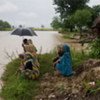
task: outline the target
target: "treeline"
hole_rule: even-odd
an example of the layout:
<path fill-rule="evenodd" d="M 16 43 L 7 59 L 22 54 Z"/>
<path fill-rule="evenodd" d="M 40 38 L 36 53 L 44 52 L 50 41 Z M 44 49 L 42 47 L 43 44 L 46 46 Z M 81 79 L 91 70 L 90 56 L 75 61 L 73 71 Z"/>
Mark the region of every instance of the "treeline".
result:
<path fill-rule="evenodd" d="M 9 22 L 1 20 L 0 21 L 0 31 L 7 30 L 11 29 L 11 24 L 10 26 Z"/>
<path fill-rule="evenodd" d="M 92 26 L 93 22 L 100 14 L 100 5 L 96 5 L 92 7 L 91 7 L 88 5 L 86 4 L 91 0 L 54 0 L 54 5 L 58 6 L 55 8 L 56 12 L 60 14 L 59 16 L 54 17 L 52 22 L 51 25 L 54 28 L 52 29 L 67 31 L 76 31 L 76 30 L 80 31 L 80 34 L 84 28 L 84 30 L 87 30 Z"/>

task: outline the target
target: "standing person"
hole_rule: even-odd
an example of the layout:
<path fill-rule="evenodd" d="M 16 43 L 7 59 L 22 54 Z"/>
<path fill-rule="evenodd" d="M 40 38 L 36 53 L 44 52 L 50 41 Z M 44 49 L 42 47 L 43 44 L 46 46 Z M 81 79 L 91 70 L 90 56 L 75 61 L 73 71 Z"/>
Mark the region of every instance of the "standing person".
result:
<path fill-rule="evenodd" d="M 72 67 L 72 61 L 70 51 L 70 49 L 68 45 L 64 44 L 62 47 L 61 52 L 63 52 L 63 54 L 56 62 L 55 69 L 56 67 L 57 72 L 63 75 L 64 76 L 71 76 L 73 74 Z"/>
<path fill-rule="evenodd" d="M 39 76 L 39 66 L 36 61 L 36 58 L 34 57 L 33 56 L 31 53 L 27 52 L 24 54 L 20 54 L 19 57 L 21 60 L 21 65 L 20 69 L 21 73 L 23 73 L 25 77 L 30 78 L 28 79 L 33 79 L 33 80 L 38 78 Z"/>

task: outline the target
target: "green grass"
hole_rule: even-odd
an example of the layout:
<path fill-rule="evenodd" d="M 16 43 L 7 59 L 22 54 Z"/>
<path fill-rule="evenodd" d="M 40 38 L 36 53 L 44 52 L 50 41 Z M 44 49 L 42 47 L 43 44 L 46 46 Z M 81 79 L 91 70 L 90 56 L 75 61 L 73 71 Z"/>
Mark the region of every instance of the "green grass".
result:
<path fill-rule="evenodd" d="M 23 75 L 17 74 L 16 73 L 17 70 L 20 65 L 20 63 L 19 59 L 17 59 L 9 63 L 6 68 L 5 72 L 2 78 L 2 79 L 4 82 L 4 84 L 1 95 L 5 100 L 32 100 L 32 97 L 33 99 L 35 95 L 39 93 L 39 88 L 40 80 L 44 74 L 48 72 L 53 73 L 52 61 L 53 55 L 54 54 L 45 54 L 43 55 L 39 55 L 39 61 L 41 66 L 40 67 L 40 73 L 41 71 L 40 79 L 36 80 L 31 80 L 25 79 L 25 77 Z"/>
<path fill-rule="evenodd" d="M 5 29 L 0 29 L 0 31 L 12 31 L 14 29 L 10 28 L 3 28 Z"/>
<path fill-rule="evenodd" d="M 93 58 L 99 58 L 100 60 L 100 39 L 95 39 L 95 42 L 94 40 L 91 44 L 90 42 L 90 47 L 91 51 L 90 52 L 90 56 Z"/>
<path fill-rule="evenodd" d="M 85 92 L 88 92 L 88 94 L 95 94 L 100 93 L 100 80 L 96 80 L 95 85 L 94 87 L 93 87 L 88 84 L 90 82 L 86 81 L 83 83 Z"/>
<path fill-rule="evenodd" d="M 32 28 L 33 30 L 38 31 L 55 31 L 53 29 L 49 28 Z"/>
<path fill-rule="evenodd" d="M 41 82 L 41 78 L 42 78 L 44 74 L 49 72 L 49 73 L 53 74 L 54 71 L 52 65 L 52 59 L 54 58 L 55 54 L 56 53 L 52 53 L 48 54 L 38 55 L 39 60 L 40 64 L 40 73 L 41 71 L 40 78 L 37 80 L 31 80 L 25 79 L 25 77 L 24 76 L 19 74 L 15 74 L 16 72 L 16 71 L 20 65 L 20 63 L 19 59 L 17 59 L 9 63 L 6 68 L 5 72 L 2 78 L 3 82 L 4 80 L 4 85 L 2 89 L 1 97 L 5 98 L 3 99 L 6 100 L 34 100 L 34 96 L 38 94 L 39 94 L 39 87 Z M 74 68 L 84 60 L 86 59 L 86 57 L 80 53 L 72 52 L 73 64 Z"/>
<path fill-rule="evenodd" d="M 73 69 L 75 69 L 86 60 L 88 60 L 90 58 L 88 54 L 80 51 L 81 52 L 77 52 L 73 50 L 71 50 L 72 59 Z"/>
<path fill-rule="evenodd" d="M 2 95 L 4 99 L 7 100 L 31 100 L 32 98 L 35 94 L 36 93 L 38 93 L 35 91 L 39 91 L 37 89 L 38 85 L 38 81 L 34 81 L 34 83 L 32 80 L 28 80 L 24 78 L 24 76 L 17 74 L 15 74 L 17 69 L 18 69 L 20 63 L 18 59 L 15 60 L 7 65 L 7 68 L 4 74 L 2 80 L 3 78 L 4 84 L 4 86 L 2 90 L 1 97 Z"/>

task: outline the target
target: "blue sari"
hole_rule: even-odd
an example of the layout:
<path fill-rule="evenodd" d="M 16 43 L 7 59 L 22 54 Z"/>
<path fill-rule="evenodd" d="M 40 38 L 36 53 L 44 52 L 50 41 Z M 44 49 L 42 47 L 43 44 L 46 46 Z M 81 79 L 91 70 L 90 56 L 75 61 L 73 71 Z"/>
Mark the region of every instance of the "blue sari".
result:
<path fill-rule="evenodd" d="M 70 50 L 69 46 L 65 44 L 66 45 L 63 45 L 62 49 L 63 47 L 63 51 L 64 53 L 62 57 L 60 57 L 59 61 L 56 65 L 56 69 L 64 76 L 71 76 L 73 74 L 72 67 L 72 61 L 71 57 Z"/>

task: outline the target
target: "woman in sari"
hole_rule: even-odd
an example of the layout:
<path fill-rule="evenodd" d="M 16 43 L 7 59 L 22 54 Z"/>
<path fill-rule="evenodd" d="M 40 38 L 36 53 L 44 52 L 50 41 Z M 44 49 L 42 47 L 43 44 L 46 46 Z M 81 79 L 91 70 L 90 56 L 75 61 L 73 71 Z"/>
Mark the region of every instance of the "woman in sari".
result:
<path fill-rule="evenodd" d="M 36 57 L 31 54 L 32 53 L 27 52 L 24 54 L 20 54 L 19 57 L 21 59 L 21 63 L 22 67 L 20 69 L 21 71 L 27 78 L 32 79 L 37 79 L 39 76 L 39 65 L 38 65 Z"/>
<path fill-rule="evenodd" d="M 70 51 L 70 49 L 68 45 L 64 44 L 63 46 L 62 44 L 62 50 L 61 50 L 63 53 L 64 54 L 60 57 L 59 58 L 56 62 L 56 65 L 55 66 L 57 71 L 64 76 L 71 76 L 73 74 L 72 67 L 72 61 Z"/>

